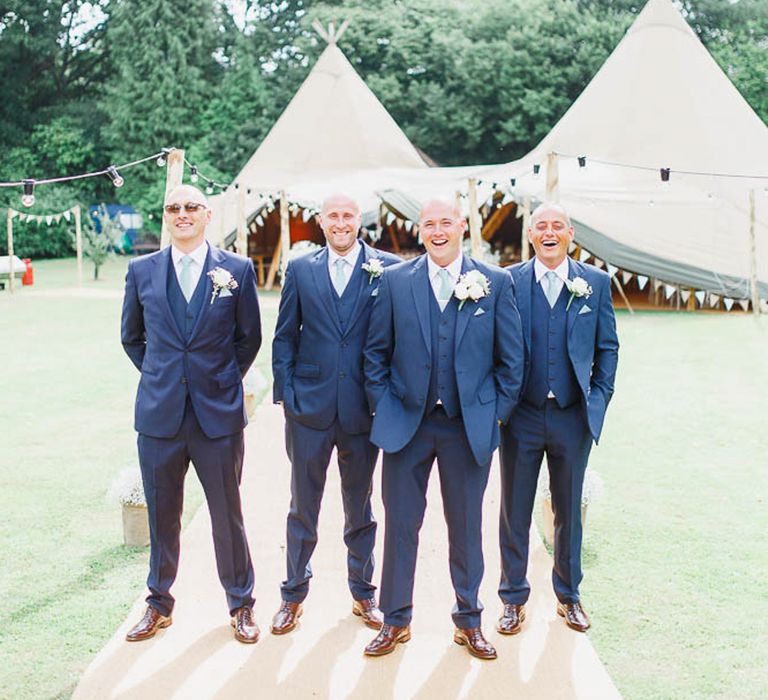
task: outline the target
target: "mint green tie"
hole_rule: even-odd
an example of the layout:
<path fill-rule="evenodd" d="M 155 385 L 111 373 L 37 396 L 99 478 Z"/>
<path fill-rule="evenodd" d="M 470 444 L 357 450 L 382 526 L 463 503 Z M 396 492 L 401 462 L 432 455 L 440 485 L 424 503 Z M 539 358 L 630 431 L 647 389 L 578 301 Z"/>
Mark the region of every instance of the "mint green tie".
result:
<path fill-rule="evenodd" d="M 184 255 L 181 259 L 182 268 L 179 277 L 179 281 L 182 292 L 188 303 L 193 293 L 192 286 L 191 272 L 190 268 L 193 260 L 190 255 Z"/>
<path fill-rule="evenodd" d="M 453 292 L 453 286 L 451 278 L 446 268 L 441 268 L 438 273 L 440 284 L 438 291 L 438 300 L 441 310 L 443 310 L 449 301 Z"/>
<path fill-rule="evenodd" d="M 545 275 L 548 284 L 546 292 L 546 297 L 551 308 L 553 308 L 556 303 L 558 295 L 557 284 L 557 274 L 553 271 L 547 271 Z"/>
<path fill-rule="evenodd" d="M 334 264 L 336 269 L 335 272 L 334 287 L 339 297 L 341 297 L 343 293 L 347 283 L 345 266 L 346 268 L 346 261 L 342 258 L 337 258 Z"/>

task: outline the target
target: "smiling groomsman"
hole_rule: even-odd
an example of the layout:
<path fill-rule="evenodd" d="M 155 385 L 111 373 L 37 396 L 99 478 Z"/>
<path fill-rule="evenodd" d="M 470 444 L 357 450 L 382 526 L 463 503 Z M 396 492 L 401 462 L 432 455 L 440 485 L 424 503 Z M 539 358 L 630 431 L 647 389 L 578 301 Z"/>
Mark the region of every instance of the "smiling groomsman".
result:
<path fill-rule="evenodd" d="M 409 641 L 419 534 L 426 506 L 426 495 L 432 464 L 437 461 L 449 546 L 449 567 L 455 594 L 453 613 L 454 640 L 479 659 L 496 659 L 496 649 L 484 638 L 480 625 L 482 608 L 478 594 L 484 571 L 482 547 L 482 504 L 493 453 L 499 442 L 499 421 L 506 422 L 517 401 L 523 373 L 522 337 L 511 277 L 502 269 L 462 256 L 461 245 L 467 223 L 452 204 L 434 200 L 423 207 L 418 227 L 427 254 L 386 270 L 373 313 L 365 353 L 366 390 L 375 415 L 370 439 L 384 450 L 382 488 L 386 516 L 381 601 L 385 625 L 364 651 L 369 657 L 392 653 L 398 643 Z"/>
<path fill-rule="evenodd" d="M 371 507 L 372 479 L 379 449 L 369 441 L 371 418 L 364 391 L 362 355 L 370 314 L 384 267 L 400 261 L 395 255 L 375 250 L 357 238 L 362 216 L 356 202 L 341 193 L 328 197 L 322 205 L 320 223 L 328 244 L 321 250 L 290 261 L 282 291 L 273 347 L 274 401 L 284 406 L 286 446 L 291 463 L 291 503 L 287 521 L 287 576 L 281 587 L 282 604 L 272 620 L 272 634 L 286 634 L 296 627 L 313 573 L 309 562 L 318 539 L 317 528 L 326 475 L 333 449 L 337 450 L 345 517 L 344 540 L 347 547 L 348 586 L 353 600 L 352 612 L 368 626 L 377 630 L 382 625 L 372 582 L 376 526 Z"/>
<path fill-rule="evenodd" d="M 574 233 L 567 212 L 558 204 L 544 203 L 533 212 L 528 235 L 536 253 L 533 260 L 512 267 L 525 342 L 525 374 L 520 403 L 502 432 L 500 451 L 502 492 L 500 534 L 502 570 L 499 594 L 505 608 L 496 628 L 503 634 L 515 634 L 521 630 L 530 589 L 526 576 L 529 548 L 529 533 L 538 477 L 543 457 L 547 456 L 555 524 L 553 585 L 557 600 L 557 611 L 571 629 L 583 632 L 591 625 L 580 601 L 582 525 L 581 520 L 581 500 L 583 480 L 592 443 L 599 439 L 607 406 L 613 393 L 619 348 L 608 274 L 595 267 L 568 259 L 567 252 Z"/>

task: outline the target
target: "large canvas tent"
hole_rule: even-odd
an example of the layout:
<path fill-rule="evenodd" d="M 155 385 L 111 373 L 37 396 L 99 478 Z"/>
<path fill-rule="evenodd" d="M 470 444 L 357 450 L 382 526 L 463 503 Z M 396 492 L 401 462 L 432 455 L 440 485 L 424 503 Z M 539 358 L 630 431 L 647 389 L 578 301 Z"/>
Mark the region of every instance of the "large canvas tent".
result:
<path fill-rule="evenodd" d="M 595 255 L 617 267 L 683 287 L 705 290 L 736 299 L 750 299 L 750 279 L 757 277 L 760 298 L 768 296 L 768 129 L 705 49 L 670 0 L 650 0 L 627 33 L 584 91 L 540 144 L 519 161 L 486 170 L 484 177 L 507 183 L 515 177 L 515 196 L 542 200 L 554 191 L 574 219 L 577 241 Z M 662 181 L 660 169 L 669 168 L 669 181 Z"/>

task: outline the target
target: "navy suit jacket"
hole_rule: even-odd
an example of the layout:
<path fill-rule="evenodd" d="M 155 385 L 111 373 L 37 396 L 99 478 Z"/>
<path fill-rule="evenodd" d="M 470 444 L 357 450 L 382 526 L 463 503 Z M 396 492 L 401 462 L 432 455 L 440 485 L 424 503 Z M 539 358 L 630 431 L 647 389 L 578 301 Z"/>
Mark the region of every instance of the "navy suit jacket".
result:
<path fill-rule="evenodd" d="M 128 268 L 122 315 L 121 339 L 124 349 L 141 374 L 135 405 L 135 430 L 150 437 L 171 438 L 177 434 L 184 416 L 186 397 L 188 392 L 200 427 L 210 439 L 240 432 L 247 423 L 243 403 L 242 378 L 254 360 L 261 345 L 261 328 L 254 270 L 250 260 L 210 246 L 199 284 L 205 284 L 203 305 L 189 339 L 185 339 L 172 314 L 167 295 L 168 268 L 172 263 L 170 246 L 158 252 L 132 260 Z M 229 296 L 218 296 L 211 304 L 212 282 L 207 272 L 218 266 L 230 272 L 239 285 Z"/>
<path fill-rule="evenodd" d="M 430 296 L 433 292 L 427 273 L 427 254 L 387 269 L 373 310 L 365 352 L 366 389 L 371 408 L 375 412 L 370 440 L 387 452 L 398 452 L 413 438 L 425 414 L 432 361 L 430 318 Z M 523 344 L 520 321 L 515 301 L 513 281 L 509 274 L 497 267 L 484 264 L 463 256 L 462 273 L 476 268 L 490 280 L 490 294 L 476 302 L 467 300 L 458 313 L 455 330 L 455 373 L 465 431 L 477 463 L 487 463 L 499 442 L 498 420 L 506 423 L 517 403 L 523 376 Z"/>
<path fill-rule="evenodd" d="M 363 282 L 344 331 L 336 310 L 335 292 L 331 284 L 328 268 L 328 252 L 325 248 L 292 260 L 288 266 L 282 290 L 278 317 L 273 344 L 273 401 L 282 401 L 287 413 L 301 423 L 317 430 L 327 429 L 338 415 L 342 428 L 351 435 L 370 431 L 371 419 L 364 391 L 362 355 L 372 306 L 378 292 L 381 278 L 370 279 L 369 273 L 362 269 Z M 386 266 L 400 262 L 400 258 L 361 243 L 365 263 L 376 257 Z"/>
<path fill-rule="evenodd" d="M 569 258 L 569 278 L 583 277 L 593 289 L 590 297 L 574 297 L 567 314 L 567 349 L 571 364 L 581 390 L 582 402 L 590 431 L 596 443 L 599 439 L 607 407 L 614 390 L 614 382 L 617 368 L 619 344 L 611 295 L 611 284 L 609 275 L 594 266 L 580 263 Z M 517 302 L 522 324 L 525 343 L 525 382 L 528 378 L 530 363 L 536 359 L 530 357 L 531 339 L 531 299 L 532 285 L 535 278 L 533 259 L 509 268 L 516 283 Z"/>

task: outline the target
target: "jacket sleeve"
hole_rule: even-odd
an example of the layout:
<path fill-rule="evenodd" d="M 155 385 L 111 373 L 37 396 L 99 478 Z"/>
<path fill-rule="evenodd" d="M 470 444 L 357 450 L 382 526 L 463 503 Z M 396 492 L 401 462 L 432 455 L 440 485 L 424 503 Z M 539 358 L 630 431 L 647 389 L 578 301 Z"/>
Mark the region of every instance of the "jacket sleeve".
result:
<path fill-rule="evenodd" d="M 611 297 L 610 277 L 603 275 L 599 302 L 596 335 L 596 342 L 590 384 L 590 395 L 596 391 L 601 393 L 606 408 L 613 394 L 615 378 L 617 369 L 619 344 L 614 310 Z M 590 396 L 590 401 L 594 400 Z"/>
<path fill-rule="evenodd" d="M 290 263 L 287 268 L 282 287 L 278 314 L 272 348 L 273 392 L 273 401 L 277 403 L 284 400 L 285 387 L 292 384 L 294 369 L 298 352 L 300 331 L 302 321 L 301 306 L 295 278 L 294 263 Z"/>
<path fill-rule="evenodd" d="M 239 281 L 240 291 L 237 302 L 235 336 L 234 340 L 236 360 L 242 376 L 245 375 L 256 357 L 262 343 L 260 312 L 257 291 L 257 283 L 253 265 L 249 259 L 245 267 L 244 273 Z"/>
<path fill-rule="evenodd" d="M 374 303 L 371 315 L 366 343 L 364 349 L 364 361 L 365 389 L 371 413 L 375 413 L 376 407 L 387 389 L 390 372 L 391 360 L 394 347 L 394 331 L 391 292 L 389 281 L 389 276 L 385 267 L 378 294 Z"/>
<path fill-rule="evenodd" d="M 505 272 L 497 303 L 495 318 L 496 322 L 494 355 L 495 365 L 495 381 L 497 392 L 497 417 L 505 425 L 517 404 L 523 380 L 524 366 L 524 345 L 521 322 L 515 299 L 513 276 Z"/>
<path fill-rule="evenodd" d="M 146 349 L 146 336 L 144 324 L 143 307 L 140 301 L 136 285 L 133 261 L 130 261 L 127 272 L 121 322 L 121 342 L 126 353 L 137 368 L 141 371 L 142 364 Z"/>

